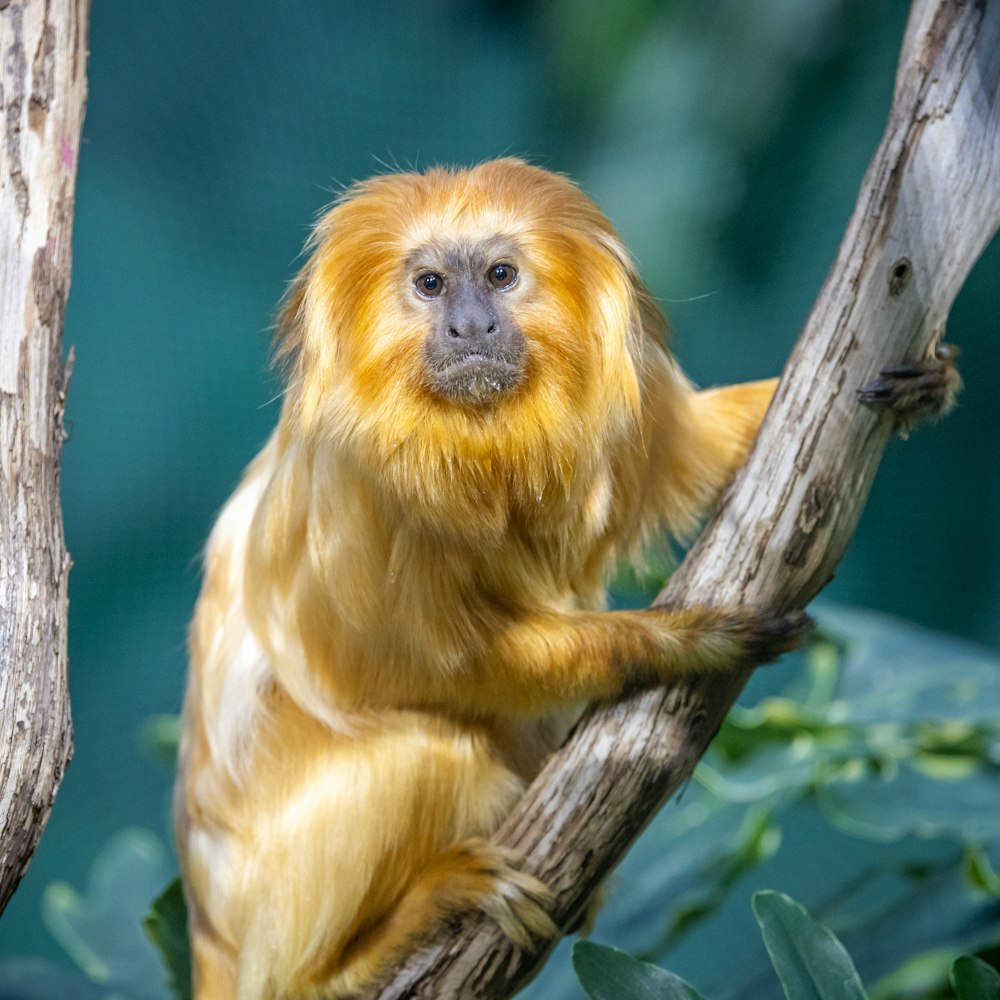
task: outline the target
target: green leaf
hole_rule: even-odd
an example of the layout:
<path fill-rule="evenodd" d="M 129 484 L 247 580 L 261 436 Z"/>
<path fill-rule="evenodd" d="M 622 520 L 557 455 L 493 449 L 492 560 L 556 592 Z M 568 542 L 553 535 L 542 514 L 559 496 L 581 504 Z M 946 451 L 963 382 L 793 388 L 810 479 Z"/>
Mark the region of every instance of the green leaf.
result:
<path fill-rule="evenodd" d="M 102 850 L 89 872 L 87 893 L 81 893 L 67 883 L 55 882 L 47 885 L 42 898 L 42 917 L 49 931 L 90 980 L 133 1000 L 164 1000 L 167 996 L 156 951 L 142 931 L 141 922 L 151 899 L 170 876 L 166 847 L 152 834 L 142 829 L 129 829 L 117 834 Z"/>
<path fill-rule="evenodd" d="M 162 957 L 167 970 L 167 986 L 177 1000 L 190 1000 L 192 995 L 191 972 L 191 957 L 187 926 L 187 911 L 180 878 L 172 881 L 153 902 L 150 911 L 143 919 L 143 925 Z"/>
<path fill-rule="evenodd" d="M 909 759 L 902 759 L 878 768 L 862 764 L 852 773 L 844 772 L 817 787 L 819 802 L 832 821 L 853 835 L 880 840 L 897 840 L 910 833 L 923 837 L 949 836 L 964 841 L 990 841 L 1000 835 L 1000 769 L 987 763 L 970 759 L 960 775 L 951 770 L 946 773 L 925 755 L 917 754 Z"/>
<path fill-rule="evenodd" d="M 973 956 L 961 956 L 953 963 L 950 979 L 958 1000 L 1000 1000 L 1000 973 L 990 965 Z"/>
<path fill-rule="evenodd" d="M 828 717 L 831 722 L 871 724 L 957 720 L 966 725 L 995 727 L 1000 714 L 1000 675 L 997 655 L 964 640 L 876 613 L 855 611 L 824 605 L 821 624 L 834 636 L 840 636 L 847 650 L 838 696 L 829 707 Z"/>
<path fill-rule="evenodd" d="M 898 1000 L 902 998 L 943 998 L 950 969 L 955 960 L 956 952 L 953 948 L 934 948 L 913 955 L 888 974 L 879 979 L 869 990 L 872 1000 Z"/>
<path fill-rule="evenodd" d="M 935 950 L 935 962 L 920 966 L 921 979 L 943 986 L 955 956 L 988 946 L 995 938 L 994 902 L 981 891 L 994 892 L 1000 867 L 1000 844 L 991 833 L 1000 814 L 999 715 L 992 706 L 1000 675 L 995 655 L 990 677 L 973 663 L 974 691 L 951 674 L 951 663 L 968 659 L 972 646 L 877 615 L 826 608 L 819 615 L 837 636 L 812 640 L 805 667 L 791 679 L 765 687 L 768 696 L 732 713 L 683 795 L 662 811 L 619 870 L 619 892 L 611 893 L 597 920 L 600 938 L 648 961 L 671 965 L 671 950 L 699 935 L 734 934 L 733 891 L 746 884 L 745 873 L 758 863 L 785 881 L 782 887 L 808 902 L 823 921 L 833 926 L 864 975 L 870 997 L 906 963 L 910 975 L 919 970 L 913 956 Z M 727 950 L 698 983 L 709 991 L 724 984 L 733 997 L 750 1000 L 773 993 L 773 972 L 766 960 L 744 984 L 736 985 L 736 958 Z M 906 667 L 926 640 L 942 658 L 936 668 L 919 657 L 920 677 L 910 678 Z M 813 851 L 801 845 L 803 838 L 817 837 L 832 860 L 817 869 Z M 889 721 L 871 721 L 866 701 L 878 699 Z M 905 836 L 912 831 L 948 835 L 948 840 Z M 966 700 L 969 695 L 987 700 L 987 712 Z M 754 827 L 763 813 L 768 827 Z M 779 854 L 772 854 L 785 827 Z"/>
<path fill-rule="evenodd" d="M 591 1000 L 704 1000 L 696 990 L 674 974 L 660 967 L 642 962 L 619 950 L 582 940 L 574 945 L 572 955 L 573 965 L 580 982 Z"/>
<path fill-rule="evenodd" d="M 965 874 L 971 884 L 976 888 L 1000 900 L 1000 875 L 996 871 L 990 861 L 989 855 L 979 846 L 968 849 L 964 861 Z"/>
<path fill-rule="evenodd" d="M 866 1000 L 865 992 L 849 955 L 833 933 L 813 920 L 802 906 L 784 894 L 772 891 L 764 891 L 754 894 L 752 902 L 754 913 L 762 932 L 765 944 L 788 1000 Z"/>
<path fill-rule="evenodd" d="M 159 762 L 172 773 L 175 767 L 180 736 L 180 717 L 175 714 L 155 714 L 144 719 L 140 726 L 138 736 L 140 747 L 147 756 Z"/>

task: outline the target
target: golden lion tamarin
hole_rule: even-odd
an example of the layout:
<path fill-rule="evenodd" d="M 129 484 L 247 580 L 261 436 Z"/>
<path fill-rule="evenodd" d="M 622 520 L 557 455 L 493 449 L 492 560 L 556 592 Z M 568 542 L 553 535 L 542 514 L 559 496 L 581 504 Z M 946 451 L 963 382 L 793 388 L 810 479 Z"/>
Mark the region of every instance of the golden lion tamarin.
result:
<path fill-rule="evenodd" d="M 342 997 L 372 984 L 451 914 L 479 907 L 519 944 L 556 932 L 546 912 L 547 890 L 487 840 L 585 703 L 696 671 L 725 670 L 741 659 L 765 660 L 797 643 L 804 619 L 739 607 L 604 611 L 606 577 L 620 559 L 638 559 L 646 542 L 663 531 L 687 535 L 745 457 L 777 380 L 696 392 L 663 346 L 663 319 L 607 219 L 568 179 L 510 158 L 463 170 L 384 176 L 356 185 L 318 222 L 306 266 L 289 290 L 278 330 L 289 381 L 277 429 L 225 507 L 208 543 L 204 585 L 194 619 L 177 797 L 177 833 L 190 916 L 196 994 L 201 1000 Z"/>

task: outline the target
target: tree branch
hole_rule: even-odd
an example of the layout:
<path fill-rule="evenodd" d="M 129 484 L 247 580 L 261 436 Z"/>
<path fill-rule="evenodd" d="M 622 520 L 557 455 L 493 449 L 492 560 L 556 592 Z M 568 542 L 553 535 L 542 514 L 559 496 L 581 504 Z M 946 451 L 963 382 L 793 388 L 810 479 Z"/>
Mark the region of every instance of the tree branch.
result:
<path fill-rule="evenodd" d="M 782 609 L 804 606 L 829 581 L 855 527 L 892 428 L 892 419 L 859 406 L 855 391 L 892 362 L 923 357 L 934 347 L 958 290 L 1000 223 L 1000 2 L 993 0 L 915 0 L 904 40 L 890 116 L 836 259 L 785 372 L 751 459 L 660 599 L 673 604 L 746 602 Z M 665 800 L 689 775 L 751 672 L 749 667 L 723 679 L 715 676 L 644 694 L 592 711 L 527 792 L 496 838 L 525 858 L 525 869 L 547 882 L 558 897 L 554 919 L 569 928 L 595 889 Z M 523 954 L 484 917 L 470 914 L 453 933 L 416 955 L 377 996 L 388 998 L 493 998 L 509 996 L 534 976 L 546 956 Z"/>
<path fill-rule="evenodd" d="M 65 549 L 59 498 L 59 466 L 63 436 L 63 414 L 70 364 L 61 365 L 61 338 L 70 274 L 70 243 L 76 166 L 86 94 L 85 64 L 89 0 L 0 1 L 0 102 L 3 106 L 3 152 L 0 158 L 0 537 L 0 912 L 23 875 L 44 827 L 73 747 L 66 670 L 67 581 L 70 561 Z"/>

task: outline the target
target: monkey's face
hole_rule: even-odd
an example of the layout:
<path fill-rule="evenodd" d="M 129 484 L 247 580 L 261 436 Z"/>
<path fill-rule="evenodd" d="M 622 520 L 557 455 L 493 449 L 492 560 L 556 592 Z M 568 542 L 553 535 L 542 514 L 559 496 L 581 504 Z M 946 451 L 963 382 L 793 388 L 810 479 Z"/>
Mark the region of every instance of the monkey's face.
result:
<path fill-rule="evenodd" d="M 516 263 L 522 256 L 511 242 L 500 239 L 465 245 L 420 247 L 410 255 L 407 275 L 419 309 L 426 315 L 423 359 L 428 387 L 443 398 L 475 405 L 487 405 L 494 397 L 515 390 L 524 379 L 527 350 L 524 335 L 518 324 L 519 268 Z"/>
<path fill-rule="evenodd" d="M 315 252 L 290 291 L 282 324 L 283 348 L 296 358 L 284 421 L 298 433 L 350 446 L 358 457 L 408 481 L 431 482 L 430 466 L 454 470 L 460 462 L 465 476 L 525 481 L 524 491 L 533 496 L 566 479 L 568 472 L 604 461 L 608 448 L 635 438 L 647 312 L 643 290 L 616 235 L 602 213 L 568 180 L 515 160 L 501 160 L 466 170 L 390 175 L 357 185 L 319 222 L 313 241 Z"/>

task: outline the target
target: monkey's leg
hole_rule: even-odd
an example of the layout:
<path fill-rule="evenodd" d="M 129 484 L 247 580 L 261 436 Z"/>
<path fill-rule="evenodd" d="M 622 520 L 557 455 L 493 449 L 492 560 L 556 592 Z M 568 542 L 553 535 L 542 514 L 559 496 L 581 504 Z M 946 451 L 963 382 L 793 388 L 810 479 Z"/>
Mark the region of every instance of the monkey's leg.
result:
<path fill-rule="evenodd" d="M 938 344 L 932 356 L 916 362 L 905 361 L 882 370 L 877 379 L 858 390 L 859 401 L 870 407 L 890 410 L 894 414 L 896 430 L 904 438 L 917 426 L 940 419 L 951 410 L 961 386 L 961 380 L 955 362 L 959 351 L 952 345 Z"/>
<path fill-rule="evenodd" d="M 524 782 L 501 762 L 488 727 L 450 720 L 432 712 L 386 711 L 372 730 L 363 730 L 349 739 L 333 738 L 319 727 L 303 726 L 294 768 L 280 766 L 273 786 L 264 778 L 247 793 L 261 797 L 252 838 L 232 861 L 238 894 L 231 907 L 237 936 L 239 997 L 309 1000 L 350 995 L 384 973 L 444 921 L 469 908 L 485 910 L 514 939 L 527 945 L 536 936 L 554 933 L 543 907 L 548 897 L 544 886 L 515 869 L 509 856 L 482 841 L 496 830 L 523 790 Z"/>
<path fill-rule="evenodd" d="M 429 861 L 417 879 L 386 917 L 360 933 L 338 958 L 335 968 L 317 970 L 309 978 L 340 995 L 349 995 L 383 977 L 434 930 L 459 913 L 479 909 L 496 922 L 502 931 L 525 950 L 535 948 L 537 939 L 554 937 L 558 931 L 545 909 L 553 900 L 545 884 L 515 868 L 516 860 L 510 853 L 475 837 L 454 845 Z"/>
<path fill-rule="evenodd" d="M 235 958 L 231 951 L 204 929 L 193 914 L 189 917 L 192 952 L 193 996 L 196 1000 L 234 1000 L 237 994 Z"/>

